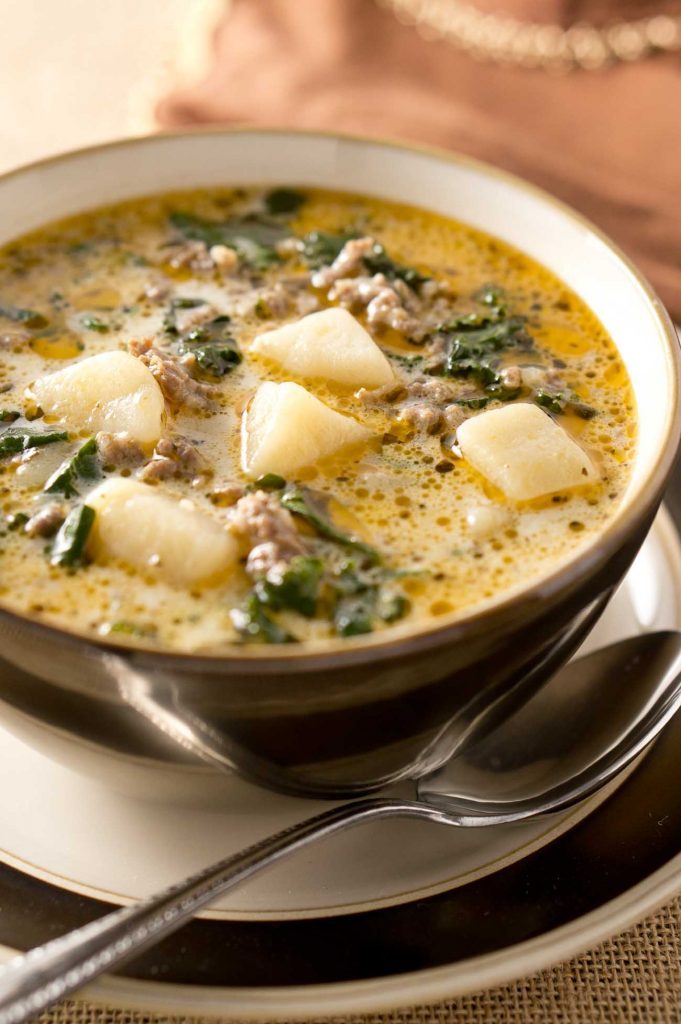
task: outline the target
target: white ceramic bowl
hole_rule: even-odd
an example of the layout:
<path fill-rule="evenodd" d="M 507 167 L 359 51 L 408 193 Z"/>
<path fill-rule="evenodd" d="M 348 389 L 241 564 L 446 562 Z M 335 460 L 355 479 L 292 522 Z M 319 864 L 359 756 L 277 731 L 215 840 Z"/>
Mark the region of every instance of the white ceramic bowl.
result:
<path fill-rule="evenodd" d="M 679 443 L 679 354 L 676 336 L 664 309 L 641 275 L 601 233 L 569 208 L 522 181 L 463 157 L 363 139 L 286 131 L 240 130 L 163 135 L 114 143 L 50 159 L 0 177 L 0 244 L 55 219 L 105 204 L 159 192 L 208 186 L 285 184 L 352 191 L 417 205 L 465 221 L 520 248 L 557 274 L 586 301 L 615 340 L 632 381 L 638 408 L 638 453 L 622 504 L 602 534 L 529 586 L 501 596 L 457 622 L 444 618 L 417 632 L 392 631 L 325 651 L 238 650 L 220 659 L 108 649 L 104 640 L 84 639 L 0 609 L 0 646 L 6 663 L 0 674 L 0 697 L 36 721 L 119 753 L 172 760 L 175 748 L 142 724 L 141 714 L 162 719 L 167 731 L 191 735 L 207 755 L 275 785 L 307 792 L 339 793 L 370 787 L 420 769 L 434 739 L 445 725 L 492 700 L 538 663 L 544 673 L 569 653 L 595 615 L 599 602 L 620 579 L 641 544 L 658 505 Z"/>

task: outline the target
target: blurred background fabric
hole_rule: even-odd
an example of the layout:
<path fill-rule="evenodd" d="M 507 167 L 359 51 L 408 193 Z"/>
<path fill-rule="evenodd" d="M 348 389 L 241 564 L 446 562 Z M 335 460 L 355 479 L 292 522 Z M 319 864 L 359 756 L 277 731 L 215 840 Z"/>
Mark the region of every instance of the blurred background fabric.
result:
<path fill-rule="evenodd" d="M 484 159 L 539 184 L 586 214 L 616 240 L 647 273 L 679 322 L 681 315 L 681 54 L 672 52 L 595 71 L 577 70 L 564 74 L 478 62 L 446 41 L 427 39 L 372 0 L 233 0 L 215 33 L 213 62 L 203 79 L 192 87 L 173 90 L 157 107 L 157 118 L 164 128 L 206 124 L 252 124 L 346 131 L 414 141 L 449 148 Z M 681 3 L 659 0 L 478 0 L 480 9 L 566 24 L 588 17 L 595 22 L 681 10 Z"/>

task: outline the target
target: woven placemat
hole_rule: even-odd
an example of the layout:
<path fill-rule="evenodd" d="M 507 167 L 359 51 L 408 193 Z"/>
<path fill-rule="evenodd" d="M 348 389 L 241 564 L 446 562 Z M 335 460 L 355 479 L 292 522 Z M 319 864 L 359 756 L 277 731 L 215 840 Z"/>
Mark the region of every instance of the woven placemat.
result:
<path fill-rule="evenodd" d="M 681 1024 L 681 895 L 641 923 L 589 952 L 557 966 L 500 987 L 434 1005 L 405 1009 L 386 1014 L 318 1019 L 357 1024 Z M 127 1010 L 106 1009 L 78 1001 L 67 1001 L 39 1018 L 41 1024 L 209 1024 L 209 1019 L 146 1014 Z"/>

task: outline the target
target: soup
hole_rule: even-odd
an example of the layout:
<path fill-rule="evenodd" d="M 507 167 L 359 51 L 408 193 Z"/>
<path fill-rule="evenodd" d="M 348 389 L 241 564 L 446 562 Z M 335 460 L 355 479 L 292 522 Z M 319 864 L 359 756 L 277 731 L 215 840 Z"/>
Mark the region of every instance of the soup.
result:
<path fill-rule="evenodd" d="M 462 224 L 417 209 L 353 195 L 283 188 L 272 190 L 213 190 L 137 200 L 56 223 L 0 249 L 0 458 L 2 496 L 1 601 L 19 612 L 122 643 L 187 651 L 352 638 L 396 627 L 421 628 L 471 611 L 551 573 L 601 532 L 619 505 L 635 455 L 636 425 L 632 390 L 615 346 L 593 314 L 558 278 L 515 249 Z"/>

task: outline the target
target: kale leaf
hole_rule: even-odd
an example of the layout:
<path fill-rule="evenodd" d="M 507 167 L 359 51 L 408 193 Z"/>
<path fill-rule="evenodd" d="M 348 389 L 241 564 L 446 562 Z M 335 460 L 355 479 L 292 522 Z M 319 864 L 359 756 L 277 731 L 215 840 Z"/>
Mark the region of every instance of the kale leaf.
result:
<path fill-rule="evenodd" d="M 314 231 L 304 237 L 302 243 L 302 255 L 313 268 L 332 264 L 348 241 L 361 237 L 357 232 L 335 234 L 318 231 Z M 399 264 L 390 257 L 381 243 L 375 242 L 370 251 L 362 257 L 366 270 L 373 274 L 382 273 L 390 280 L 401 279 L 411 287 L 416 288 L 429 279 L 414 268 Z"/>
<path fill-rule="evenodd" d="M 257 489 L 268 490 L 283 490 L 286 486 L 286 480 L 278 474 L 268 473 L 256 479 L 253 486 Z"/>
<path fill-rule="evenodd" d="M 88 505 L 79 505 L 72 510 L 58 532 L 52 545 L 50 561 L 54 566 L 74 567 L 83 563 L 85 546 L 95 519 L 95 511 Z"/>
<path fill-rule="evenodd" d="M 0 456 L 18 453 L 29 449 L 63 441 L 68 439 L 68 433 L 60 431 L 37 431 L 22 427 L 10 427 L 0 434 Z"/>
<path fill-rule="evenodd" d="M 457 404 L 474 409 L 484 408 L 490 400 L 509 401 L 519 396 L 520 387 L 508 386 L 499 367 L 499 354 L 515 347 L 528 351 L 533 348 L 533 339 L 526 330 L 524 317 L 508 316 L 506 300 L 503 291 L 494 285 L 486 285 L 474 293 L 473 298 L 486 309 L 463 314 L 441 325 L 437 333 L 446 342 L 446 355 L 444 365 L 440 370 L 445 376 L 469 379 L 485 392 L 479 396 L 464 396 L 457 400 Z"/>
<path fill-rule="evenodd" d="M 412 288 L 416 288 L 429 279 L 414 268 L 399 264 L 389 257 L 381 243 L 375 242 L 370 252 L 363 257 L 363 261 L 369 271 L 373 274 L 382 273 L 390 280 L 400 279 Z"/>
<path fill-rule="evenodd" d="M 232 371 L 243 359 L 237 343 L 230 333 L 230 316 L 221 315 L 182 334 L 179 341 L 179 350 L 181 354 L 190 353 L 194 355 L 200 368 L 207 374 L 214 377 L 222 377 Z"/>
<path fill-rule="evenodd" d="M 332 264 L 347 242 L 358 237 L 357 233 L 340 233 L 336 234 L 319 231 L 313 231 L 304 236 L 302 240 L 302 254 L 309 265 L 314 268 Z"/>
<path fill-rule="evenodd" d="M 392 575 L 389 571 L 371 569 L 367 571 L 357 567 L 356 563 L 348 562 L 329 578 L 329 585 L 334 596 L 333 605 L 333 621 L 336 632 L 342 636 L 349 636 L 365 634 L 373 631 L 376 619 L 386 622 L 393 622 L 404 616 L 410 608 L 410 603 L 406 595 L 391 588 L 388 583 Z"/>
<path fill-rule="evenodd" d="M 87 329 L 100 333 L 108 333 L 110 330 L 110 325 L 104 321 L 97 317 L 89 314 L 85 314 L 81 316 L 79 321 L 81 325 Z"/>
<path fill-rule="evenodd" d="M 251 592 L 241 608 L 231 610 L 231 618 L 235 628 L 243 641 L 247 643 L 287 643 L 296 642 L 297 638 L 282 627 L 270 616 L 255 592 Z"/>
<path fill-rule="evenodd" d="M 209 247 L 220 244 L 225 245 L 235 250 L 242 261 L 255 269 L 264 270 L 279 261 L 275 247 L 278 242 L 290 236 L 288 229 L 280 223 L 266 218 L 258 214 L 250 214 L 239 217 L 231 217 L 224 221 L 213 221 L 187 212 L 177 211 L 170 214 L 170 224 L 186 238 L 202 241 Z"/>
<path fill-rule="evenodd" d="M 296 213 L 306 200 L 306 196 L 300 192 L 286 188 L 278 188 L 269 192 L 265 197 L 265 206 L 268 213 L 272 215 L 289 214 Z"/>
<path fill-rule="evenodd" d="M 28 328 L 39 329 L 46 327 L 49 321 L 40 313 L 30 309 L 17 307 L 12 305 L 0 305 L 0 318 L 5 318 L 23 324 Z"/>
<path fill-rule="evenodd" d="M 325 499 L 323 495 L 317 495 L 311 489 L 297 487 L 293 485 L 285 490 L 280 499 L 281 505 L 292 513 L 299 516 L 315 529 L 318 534 L 328 540 L 360 552 L 370 564 L 380 564 L 382 560 L 380 554 L 376 549 L 353 534 L 346 533 L 335 526 L 319 507 L 320 502 Z"/>
<path fill-rule="evenodd" d="M 296 611 L 308 618 L 315 615 L 324 569 L 323 562 L 318 558 L 303 556 L 294 558 L 279 579 L 272 579 L 266 576 L 256 582 L 255 593 L 261 604 L 275 611 L 288 610 Z"/>
<path fill-rule="evenodd" d="M 177 323 L 176 311 L 183 309 L 193 309 L 207 304 L 205 300 L 201 298 L 185 297 L 180 296 L 171 299 L 163 320 L 163 330 L 168 334 L 176 336 L 179 334 Z"/>
<path fill-rule="evenodd" d="M 583 401 L 574 392 L 543 386 L 535 390 L 532 397 L 536 404 L 554 414 L 558 415 L 570 412 L 584 419 L 592 419 L 598 411 Z"/>
<path fill-rule="evenodd" d="M 91 481 L 97 479 L 101 474 L 100 464 L 97 455 L 97 446 L 94 436 L 84 443 L 75 455 L 60 466 L 49 478 L 44 486 L 44 492 L 49 493 L 62 493 L 67 499 L 80 494 L 78 483 L 82 479 Z"/>

